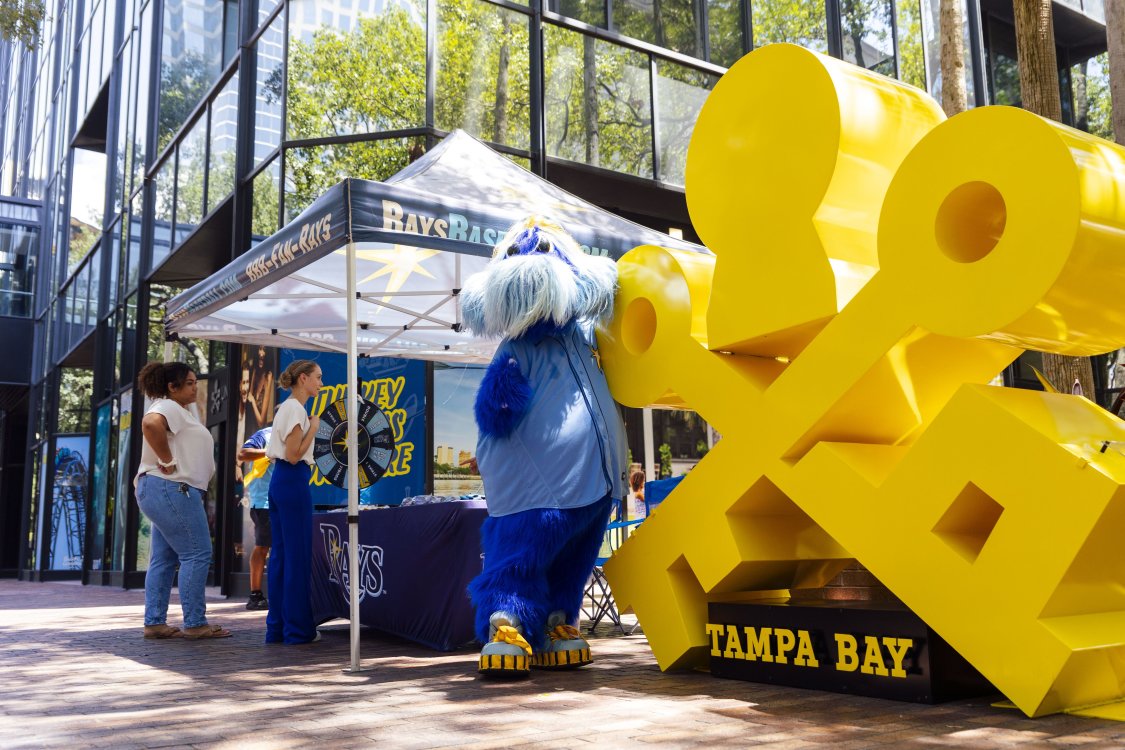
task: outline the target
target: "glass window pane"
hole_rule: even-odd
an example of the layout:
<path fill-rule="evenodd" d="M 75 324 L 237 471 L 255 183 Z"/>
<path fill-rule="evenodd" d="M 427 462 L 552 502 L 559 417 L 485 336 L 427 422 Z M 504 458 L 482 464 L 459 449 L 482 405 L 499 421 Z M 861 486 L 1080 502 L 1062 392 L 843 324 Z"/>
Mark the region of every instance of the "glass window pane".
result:
<path fill-rule="evenodd" d="M 899 79 L 925 91 L 926 85 L 921 16 L 920 0 L 896 0 L 899 65 Z"/>
<path fill-rule="evenodd" d="M 1111 141 L 1115 141 L 1111 117 L 1111 105 L 1109 89 L 1108 53 L 1103 53 L 1085 62 L 1073 67 L 1072 78 L 1075 82 L 1076 126 L 1104 139 Z M 1077 84 L 1080 79 L 1086 82 L 1083 90 Z"/>
<path fill-rule="evenodd" d="M 259 163 L 276 149 L 280 142 L 282 126 L 281 102 L 283 77 L 284 46 L 284 15 L 279 15 L 257 43 L 256 94 L 254 140 L 254 163 Z"/>
<path fill-rule="evenodd" d="M 652 177 L 652 130 L 648 56 L 568 30 L 545 25 L 546 126 L 548 155 L 640 176 Z"/>
<path fill-rule="evenodd" d="M 613 12 L 612 17 L 613 30 L 630 37 L 657 44 L 657 38 L 654 17 L 654 5 L 653 0 L 611 0 Z"/>
<path fill-rule="evenodd" d="M 787 42 L 796 44 L 827 54 L 827 30 L 824 0 L 756 0 L 752 5 L 753 45 L 758 48 L 770 43 Z"/>
<path fill-rule="evenodd" d="M 519 148 L 528 148 L 530 128 L 529 105 L 528 16 L 476 0 L 438 0 L 438 64 L 435 115 L 437 127 L 448 130 L 460 128 L 479 138 Z"/>
<path fill-rule="evenodd" d="M 845 60 L 887 76 L 894 77 L 894 55 L 891 28 L 891 6 L 887 0 L 841 0 L 840 9 L 844 56 Z"/>
<path fill-rule="evenodd" d="M 279 227 L 280 165 L 280 159 L 275 159 L 256 176 L 253 181 L 252 210 L 252 228 L 253 242 L 259 241 L 274 233 Z"/>
<path fill-rule="evenodd" d="M 175 133 L 183 124 L 221 72 L 223 59 L 223 0 L 167 0 L 164 4 L 158 132 L 158 151 L 162 151 Z"/>
<path fill-rule="evenodd" d="M 196 228 L 202 218 L 204 195 L 204 182 L 205 170 L 207 117 L 199 118 L 191 130 L 181 141 L 178 147 L 178 161 L 176 187 L 176 234 L 173 240 L 173 245 L 177 245 Z"/>
<path fill-rule="evenodd" d="M 141 232 L 143 215 L 142 210 L 144 203 L 144 192 L 138 192 L 134 198 L 130 214 L 123 215 L 123 236 L 128 238 L 122 249 L 125 264 L 123 273 L 124 287 L 123 293 L 129 293 L 136 289 L 139 281 L 139 271 L 141 260 Z"/>
<path fill-rule="evenodd" d="M 31 269 L 29 262 L 32 250 L 38 239 L 38 229 L 18 225 L 0 224 L 0 315 L 27 316 L 31 315 L 31 286 L 34 280 L 30 277 Z"/>
<path fill-rule="evenodd" d="M 260 27 L 262 23 L 264 23 L 266 19 L 274 9 L 279 4 L 280 0 L 258 0 L 258 14 L 256 27 Z"/>
<path fill-rule="evenodd" d="M 67 273 L 68 277 L 86 255 L 100 236 L 104 215 L 106 164 L 105 154 L 81 149 L 74 149 L 73 184 L 70 211 L 70 240 Z"/>
<path fill-rule="evenodd" d="M 235 154 L 237 119 L 238 85 L 239 77 L 236 73 L 217 96 L 211 106 L 211 128 L 209 142 L 207 201 L 205 214 L 209 213 L 234 190 Z"/>
<path fill-rule="evenodd" d="M 607 0 L 552 0 L 550 8 L 555 12 L 600 28 L 607 28 L 606 13 Z"/>
<path fill-rule="evenodd" d="M 142 11 L 140 27 L 138 31 L 139 39 L 135 69 L 137 73 L 135 81 L 136 91 L 135 103 L 130 111 L 129 119 L 132 149 L 131 158 L 133 167 L 132 190 L 138 190 L 142 183 L 146 161 L 147 131 L 147 118 L 149 111 L 148 95 L 151 66 L 150 62 L 152 45 L 151 20 L 154 3 L 150 2 Z M 137 117 L 136 112 L 146 113 L 144 117 Z"/>
<path fill-rule="evenodd" d="M 408 0 L 383 6 L 382 12 L 359 15 L 334 11 L 311 0 L 296 0 L 289 5 L 290 25 L 287 114 L 288 138 L 295 139 L 375 132 L 425 125 L 425 39 L 426 17 L 424 0 Z"/>
<path fill-rule="evenodd" d="M 103 310 L 101 299 L 101 267 L 103 254 L 100 247 L 92 253 L 88 264 L 89 272 L 89 283 L 87 313 L 85 318 L 86 334 L 96 326 L 98 317 Z"/>
<path fill-rule="evenodd" d="M 393 175 L 423 154 L 422 138 L 407 138 L 321 146 L 286 150 L 285 167 L 285 221 L 295 218 L 329 188 L 346 177 L 375 180 L 383 180 Z"/>
<path fill-rule="evenodd" d="M 717 82 L 718 77 L 669 62 L 658 60 L 656 85 L 658 109 L 656 115 L 656 123 L 660 148 L 660 180 L 683 186 L 688 144 L 698 115 L 710 91 Z"/>
<path fill-rule="evenodd" d="M 693 0 L 613 0 L 613 29 L 627 36 L 643 40 L 688 55 L 703 58 L 703 24 L 697 13 L 699 6 Z"/>
<path fill-rule="evenodd" d="M 939 0 L 922 0 L 923 31 L 925 42 L 925 62 L 929 94 L 939 102 L 942 102 L 940 59 L 940 30 Z M 966 22 L 964 26 L 964 50 L 966 89 L 968 95 L 969 107 L 974 106 L 974 87 L 971 56 L 970 25 Z M 1012 49 L 1010 57 L 1013 63 L 1015 59 L 1014 34 L 1011 41 Z M 968 19 L 966 4 L 963 0 L 962 5 L 962 17 Z M 994 23 L 994 19 L 990 18 L 990 23 Z"/>
<path fill-rule="evenodd" d="M 132 173 L 132 166 L 131 162 L 132 150 L 128 143 L 132 123 L 130 118 L 132 102 L 133 65 L 132 43 L 131 39 L 125 43 L 120 59 L 120 84 L 118 88 L 118 99 L 116 109 L 118 119 L 117 126 L 115 157 L 115 168 L 113 175 L 114 213 L 120 212 L 125 195 L 129 189 L 127 183 Z"/>
<path fill-rule="evenodd" d="M 708 29 L 710 53 L 710 62 L 730 68 L 745 52 L 742 25 L 742 4 L 737 0 L 708 0 Z"/>
<path fill-rule="evenodd" d="M 120 296 L 121 244 L 121 230 L 124 219 L 112 228 L 109 235 L 110 239 L 110 262 L 109 277 L 107 283 L 107 295 L 105 313 L 115 306 Z"/>
<path fill-rule="evenodd" d="M 174 204 L 175 160 L 169 157 L 158 171 L 154 181 L 154 234 L 150 270 L 156 270 L 170 252 L 172 244 L 172 223 Z M 140 223 L 138 214 L 133 214 L 137 224 Z"/>

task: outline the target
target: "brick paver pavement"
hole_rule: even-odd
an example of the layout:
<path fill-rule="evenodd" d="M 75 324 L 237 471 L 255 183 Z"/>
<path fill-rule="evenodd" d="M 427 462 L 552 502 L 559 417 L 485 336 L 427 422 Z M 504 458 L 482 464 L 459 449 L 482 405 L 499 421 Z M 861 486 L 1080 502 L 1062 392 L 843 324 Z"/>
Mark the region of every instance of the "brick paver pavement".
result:
<path fill-rule="evenodd" d="M 720 680 L 699 672 L 661 674 L 642 634 L 614 638 L 607 629 L 592 640 L 597 663 L 577 672 L 536 672 L 530 680 L 517 683 L 482 681 L 474 675 L 476 651 L 441 653 L 366 632 L 361 642 L 366 671 L 355 676 L 341 671 L 349 659 L 346 625 L 327 625 L 322 642 L 300 647 L 264 646 L 264 612 L 246 612 L 242 601 L 210 599 L 210 620 L 235 630 L 234 638 L 212 641 L 148 641 L 141 639 L 143 592 L 65 584 L 34 584 L 0 580 L 0 747 L 222 747 L 423 748 L 582 748 L 767 747 L 772 748 L 1125 747 L 1125 724 L 1058 715 L 1029 721 L 1016 711 L 992 708 L 987 700 L 927 706 Z M 174 599 L 171 622 L 178 623 L 178 604 Z"/>

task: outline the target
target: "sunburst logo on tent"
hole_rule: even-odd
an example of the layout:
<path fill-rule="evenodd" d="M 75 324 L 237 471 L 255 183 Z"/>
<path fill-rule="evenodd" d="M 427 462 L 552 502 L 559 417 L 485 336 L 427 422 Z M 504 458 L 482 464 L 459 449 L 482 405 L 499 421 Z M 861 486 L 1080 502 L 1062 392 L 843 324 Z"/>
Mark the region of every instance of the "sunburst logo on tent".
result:
<path fill-rule="evenodd" d="M 384 264 L 381 268 L 359 280 L 357 286 L 383 276 L 390 276 L 385 289 L 388 296 L 384 296 L 381 301 L 386 303 L 391 301 L 391 295 L 402 290 L 409 278 L 416 273 L 431 279 L 436 278 L 421 264 L 426 260 L 438 254 L 438 250 L 424 249 L 396 244 L 392 248 L 376 249 L 355 248 L 357 259 Z M 346 250 L 336 250 L 337 254 L 346 254 Z"/>

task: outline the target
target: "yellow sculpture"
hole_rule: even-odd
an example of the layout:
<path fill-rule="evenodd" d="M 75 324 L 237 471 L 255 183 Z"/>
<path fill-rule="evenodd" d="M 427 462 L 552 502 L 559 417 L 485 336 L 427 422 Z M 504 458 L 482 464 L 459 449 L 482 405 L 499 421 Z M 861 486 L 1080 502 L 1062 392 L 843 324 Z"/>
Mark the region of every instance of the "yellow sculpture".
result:
<path fill-rule="evenodd" d="M 721 79 L 703 109 L 690 144 L 686 192 L 694 224 L 715 258 L 644 246 L 620 259 L 617 314 L 600 345 L 612 391 L 626 405 L 670 404 L 694 408 L 723 438 L 604 567 L 619 605 L 635 608 L 662 669 L 705 663 L 712 641 L 705 630 L 708 602 L 825 584 L 851 558 L 859 560 L 1029 716 L 1119 701 L 1125 693 L 1125 456 L 1105 442 L 1125 440 L 1124 423 L 1082 397 L 1006 389 L 985 385 L 1025 349 L 1089 356 L 1125 345 L 1125 149 L 1018 109 L 983 107 L 947 120 L 925 92 L 799 47 L 777 44 L 748 54 Z"/>

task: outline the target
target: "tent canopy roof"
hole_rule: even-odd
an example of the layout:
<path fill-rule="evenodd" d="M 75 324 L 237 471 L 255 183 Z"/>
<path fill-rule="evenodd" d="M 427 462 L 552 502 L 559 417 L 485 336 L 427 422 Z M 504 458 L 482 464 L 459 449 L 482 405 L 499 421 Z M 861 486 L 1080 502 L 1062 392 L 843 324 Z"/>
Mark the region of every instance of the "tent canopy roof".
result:
<path fill-rule="evenodd" d="M 568 230 L 587 252 L 617 258 L 636 246 L 649 244 L 706 253 L 702 247 L 641 226 L 588 203 L 515 164 L 462 131 L 455 132 L 414 163 L 384 182 L 346 179 L 328 190 L 296 219 L 215 274 L 172 299 L 167 306 L 165 330 L 184 337 L 345 352 L 348 340 L 346 305 L 346 244 L 355 242 L 355 268 L 359 306 L 357 339 L 360 354 L 483 363 L 490 359 L 496 343 L 477 339 L 460 331 L 459 293 L 463 278 L 485 267 L 493 246 L 511 225 L 532 213 L 552 218 Z"/>

